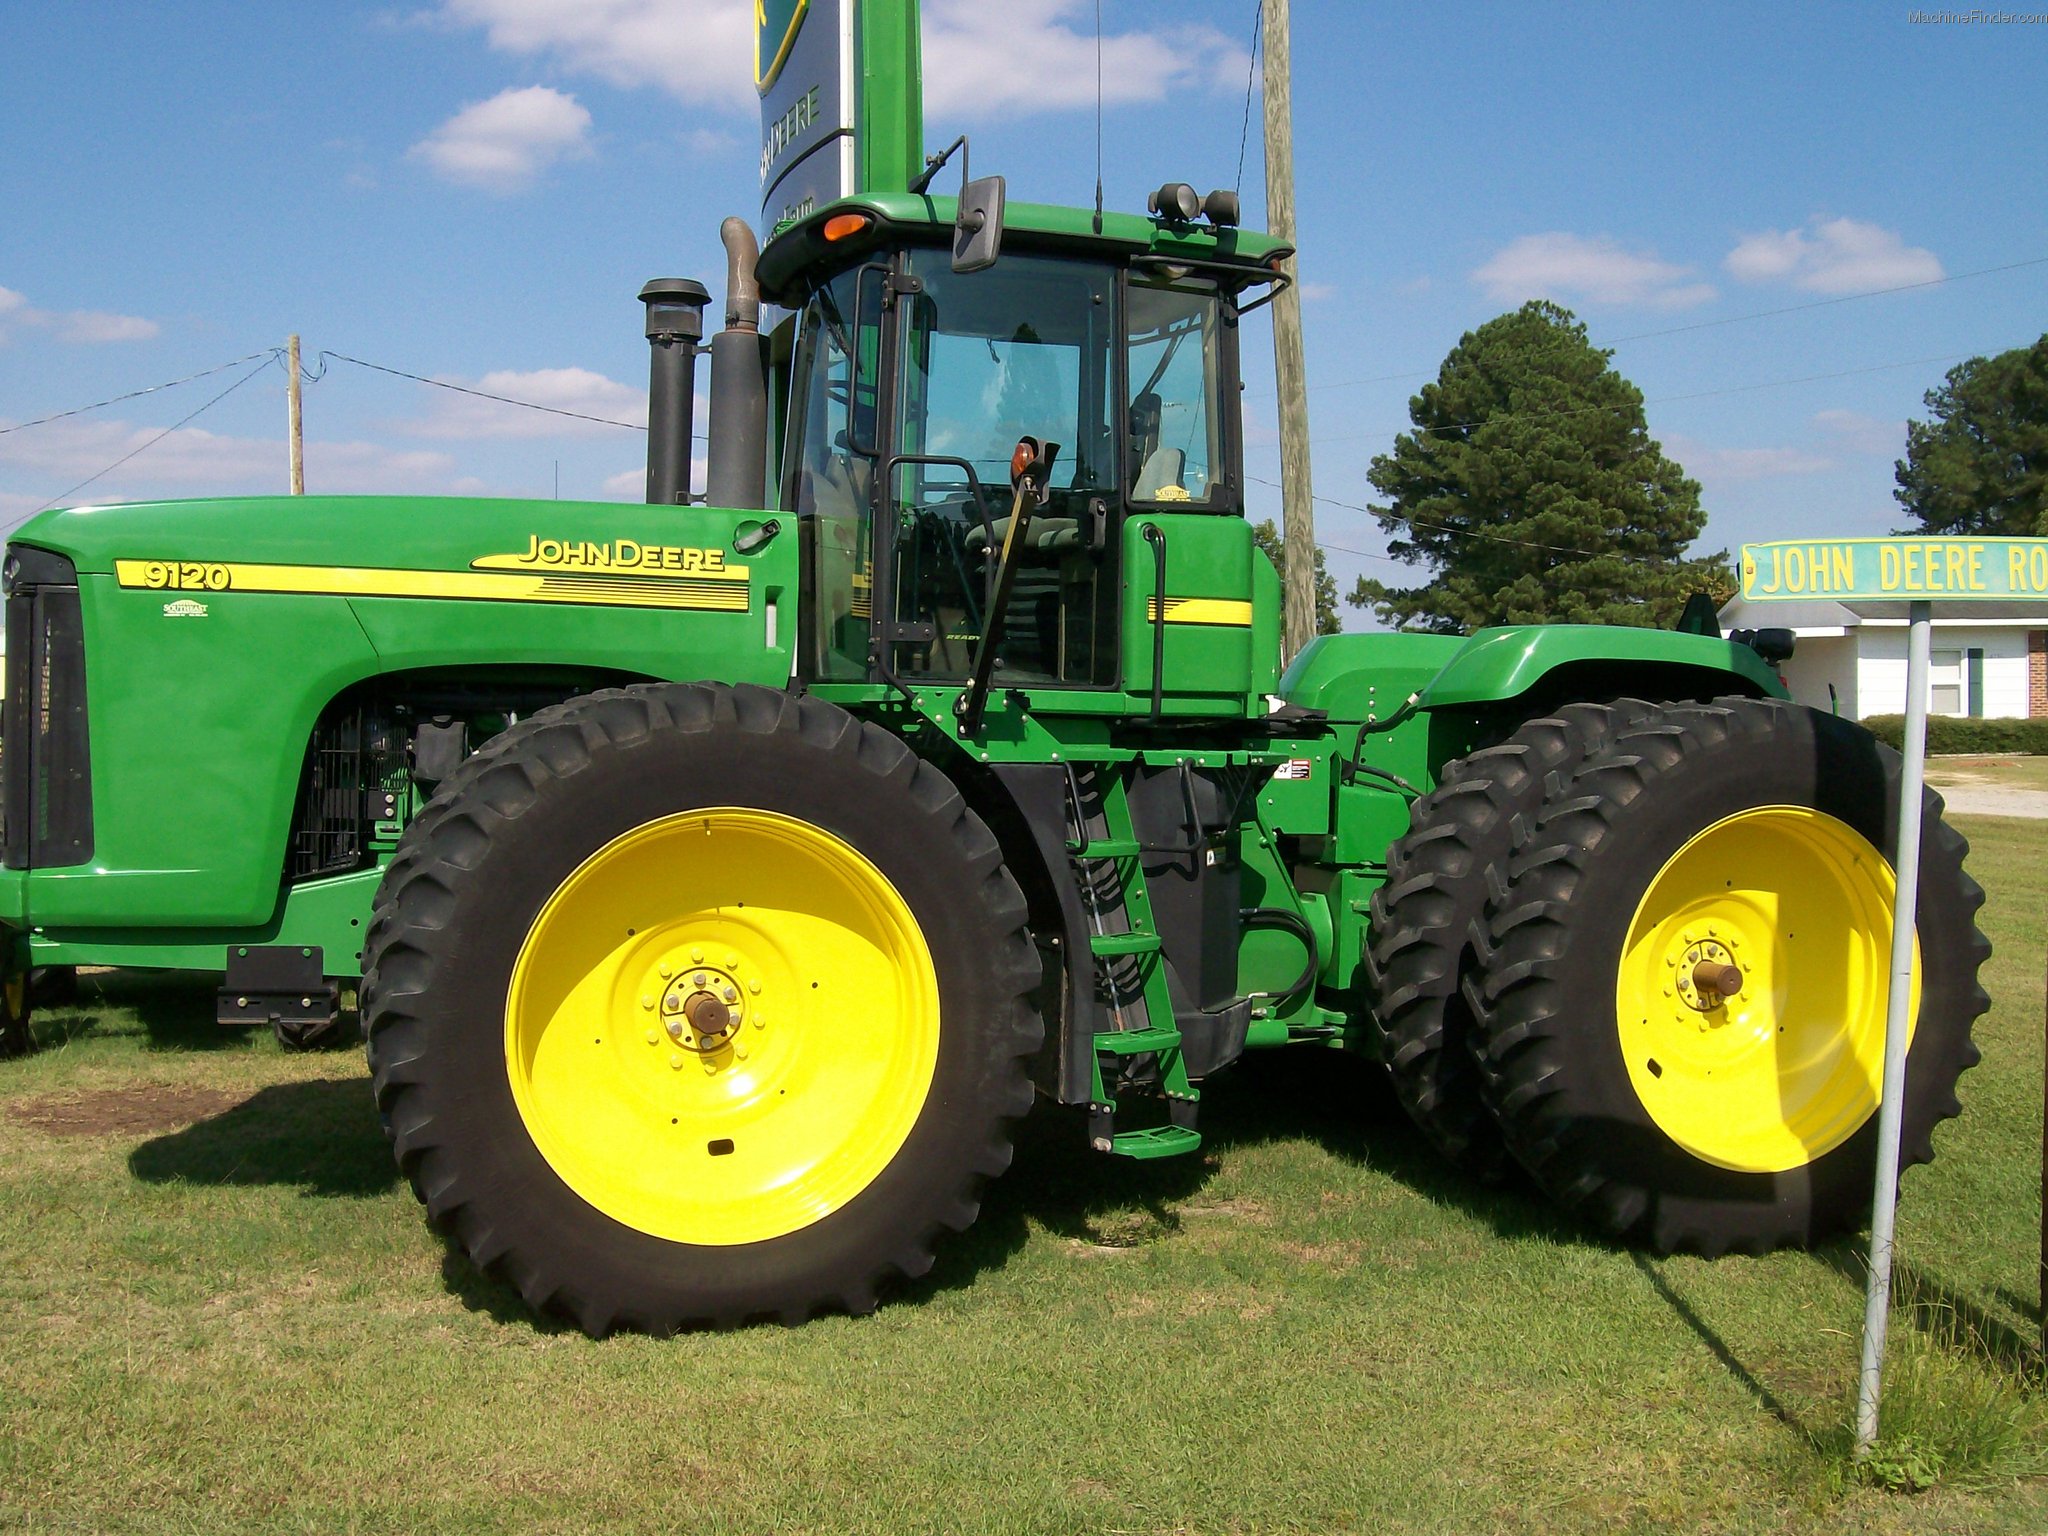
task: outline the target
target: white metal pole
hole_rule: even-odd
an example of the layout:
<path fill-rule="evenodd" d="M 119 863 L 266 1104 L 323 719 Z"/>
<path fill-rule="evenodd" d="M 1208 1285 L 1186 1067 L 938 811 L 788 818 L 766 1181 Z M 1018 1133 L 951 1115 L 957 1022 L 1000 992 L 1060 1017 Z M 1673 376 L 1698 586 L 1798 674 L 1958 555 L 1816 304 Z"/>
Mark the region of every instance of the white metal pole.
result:
<path fill-rule="evenodd" d="M 1916 914 L 1931 636 L 1931 603 L 1917 600 L 1910 603 L 1904 749 L 1889 990 L 1867 1294 L 1857 1401 L 1857 1456 L 1867 1455 L 1878 1435 L 1880 1386 L 1890 1296 Z"/>

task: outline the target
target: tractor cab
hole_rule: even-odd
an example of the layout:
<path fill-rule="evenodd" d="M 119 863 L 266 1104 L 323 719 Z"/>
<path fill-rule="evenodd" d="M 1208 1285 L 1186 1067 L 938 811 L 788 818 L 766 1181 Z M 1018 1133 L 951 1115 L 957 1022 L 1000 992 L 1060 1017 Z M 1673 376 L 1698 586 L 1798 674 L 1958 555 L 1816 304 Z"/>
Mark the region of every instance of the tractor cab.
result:
<path fill-rule="evenodd" d="M 1106 238 L 1078 238 L 1087 214 L 1011 206 L 1000 260 L 963 272 L 945 241 L 954 224 L 949 200 L 901 196 L 836 204 L 772 241 L 760 258 L 763 292 L 796 310 L 777 498 L 801 528 L 804 587 L 798 669 L 807 682 L 966 683 L 985 637 L 991 637 L 993 687 L 1115 691 L 1149 683 L 1150 640 L 1132 665 L 1126 595 L 1136 583 L 1156 625 L 1171 598 L 1208 595 L 1249 641 L 1253 579 L 1243 515 L 1237 322 L 1246 293 L 1272 284 L 1271 242 L 1230 231 L 1185 229 L 1173 243 L 1200 247 L 1187 253 L 1158 250 L 1166 224 L 1119 215 Z M 1025 437 L 1058 447 L 1016 533 L 1011 457 Z M 1178 525 L 1175 575 L 1228 590 L 1152 592 L 1159 519 Z"/>

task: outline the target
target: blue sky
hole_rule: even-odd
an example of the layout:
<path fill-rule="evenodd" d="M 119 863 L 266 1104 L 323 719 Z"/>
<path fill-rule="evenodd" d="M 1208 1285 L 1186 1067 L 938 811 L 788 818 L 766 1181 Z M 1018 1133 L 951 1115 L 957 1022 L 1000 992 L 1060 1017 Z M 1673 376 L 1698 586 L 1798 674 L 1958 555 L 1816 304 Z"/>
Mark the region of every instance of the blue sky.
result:
<path fill-rule="evenodd" d="M 1361 569 L 1404 582 L 1369 516 L 1368 464 L 1406 423 L 1406 399 L 1465 331 L 1532 295 L 1569 304 L 1647 396 L 1651 430 L 1705 487 L 1706 548 L 1810 532 L 1875 533 L 1896 525 L 1891 468 L 1922 395 L 1954 360 L 2029 343 L 2048 328 L 2048 24 L 1913 23 L 1909 5 L 1386 5 L 1294 0 L 1297 179 L 1318 525 L 1343 586 Z M 646 359 L 635 292 L 650 275 L 692 275 L 720 287 L 719 218 L 759 204 L 746 0 L 443 0 L 406 6 L 224 3 L 28 5 L 0 9 L 0 428 L 262 352 L 300 331 L 311 367 L 323 351 L 623 420 L 642 415 Z M 641 434 L 498 407 L 335 361 L 306 395 L 309 490 L 539 495 L 638 498 Z M 927 141 L 972 132 L 976 171 L 1004 173 L 1013 197 L 1086 204 L 1095 179 L 1094 10 L 1085 0 L 926 0 Z M 1106 200 L 1135 211 L 1163 180 L 1237 183 L 1254 8 L 1250 0 L 1104 0 Z M 75 501 L 283 490 L 283 375 L 274 367 L 74 497 Z M 249 366 L 0 439 L 0 525 L 8 525 L 174 424 L 240 378 Z M 1276 481 L 1269 334 L 1247 335 L 1249 473 Z M 1264 205 L 1256 100 L 1242 178 L 1248 223 Z M 1277 493 L 1254 485 L 1254 513 L 1277 512 Z M 1949 279 L 1877 298 L 1855 293 Z"/>

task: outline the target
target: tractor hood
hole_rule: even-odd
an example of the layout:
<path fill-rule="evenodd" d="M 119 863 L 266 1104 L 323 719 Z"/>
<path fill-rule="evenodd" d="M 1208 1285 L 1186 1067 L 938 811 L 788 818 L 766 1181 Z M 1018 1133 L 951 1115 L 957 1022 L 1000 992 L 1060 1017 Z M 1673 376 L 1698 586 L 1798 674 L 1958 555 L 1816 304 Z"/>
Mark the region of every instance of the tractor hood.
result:
<path fill-rule="evenodd" d="M 283 566 L 384 573 L 427 570 L 438 572 L 661 575 L 723 571 L 732 558 L 722 547 L 739 520 L 760 515 L 634 504 L 463 498 L 306 496 L 241 498 L 86 506 L 44 513 L 17 528 L 11 539 L 67 556 L 81 574 L 115 575 L 123 586 L 138 585 L 128 565 L 195 562 L 229 567 L 194 578 L 219 590 L 346 590 L 330 582 L 317 588 L 250 585 L 235 580 L 238 566 Z M 718 548 L 704 545 L 705 519 L 718 519 Z M 369 592 L 377 583 L 365 575 L 365 586 L 347 590 Z M 169 584 L 184 585 L 175 572 Z"/>

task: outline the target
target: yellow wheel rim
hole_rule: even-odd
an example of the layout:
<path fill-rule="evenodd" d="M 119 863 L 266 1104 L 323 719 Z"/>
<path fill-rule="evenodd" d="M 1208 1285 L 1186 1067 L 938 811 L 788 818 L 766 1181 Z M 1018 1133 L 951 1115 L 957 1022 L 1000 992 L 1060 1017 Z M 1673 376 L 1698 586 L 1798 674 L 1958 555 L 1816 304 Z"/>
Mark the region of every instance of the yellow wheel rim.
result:
<path fill-rule="evenodd" d="M 828 832 L 787 816 L 751 809 L 716 808 L 673 815 L 622 835 L 584 861 L 548 900 L 527 935 L 510 978 L 504 1044 L 511 1090 L 526 1129 L 548 1164 L 581 1198 L 621 1223 L 674 1242 L 726 1245 L 771 1239 L 802 1229 L 848 1203 L 880 1175 L 903 1147 L 930 1093 L 940 1040 L 938 987 L 931 955 L 912 912 L 892 885 L 861 853 Z"/>
<path fill-rule="evenodd" d="M 1639 902 L 1621 955 L 1616 1002 L 1619 1042 L 1635 1094 L 1658 1127 L 1693 1155 L 1716 1166 L 1747 1172 L 1777 1172 L 1805 1165 L 1846 1141 L 1878 1106 L 1882 1077 L 1895 875 L 1883 857 L 1849 825 L 1812 809 L 1774 805 L 1738 813 L 1699 832 L 1662 867 Z M 1920 955 L 1916 939 L 1909 1027 L 1919 1007 Z"/>

